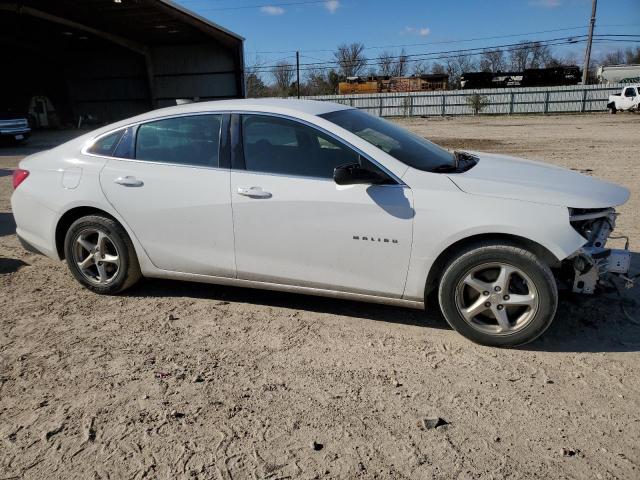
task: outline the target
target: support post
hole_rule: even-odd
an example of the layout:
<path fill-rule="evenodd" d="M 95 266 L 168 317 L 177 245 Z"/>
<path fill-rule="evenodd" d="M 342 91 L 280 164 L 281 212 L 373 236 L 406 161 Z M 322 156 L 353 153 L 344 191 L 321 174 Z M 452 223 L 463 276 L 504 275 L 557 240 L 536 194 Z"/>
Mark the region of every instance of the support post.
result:
<path fill-rule="evenodd" d="M 594 27 L 595 26 L 596 18 L 597 0 L 592 0 L 592 10 L 589 28 L 588 39 L 586 49 L 583 69 L 582 80 L 582 84 L 586 86 L 588 79 L 588 74 L 592 44 Z"/>
<path fill-rule="evenodd" d="M 549 102 L 550 92 L 547 90 L 545 93 L 544 112 L 546 114 L 548 113 L 549 109 Z"/>
<path fill-rule="evenodd" d="M 441 115 L 444 117 L 446 113 L 446 96 L 444 93 L 442 96 L 442 108 Z"/>
<path fill-rule="evenodd" d="M 585 88 L 583 91 L 581 106 L 581 113 L 583 113 L 587 110 L 586 109 L 587 89 Z"/>
<path fill-rule="evenodd" d="M 382 117 L 383 115 L 383 96 L 379 97 L 379 116 Z"/>
<path fill-rule="evenodd" d="M 514 102 L 515 94 L 512 90 L 511 92 L 510 99 L 509 114 L 513 114 L 514 112 Z"/>
<path fill-rule="evenodd" d="M 300 66 L 299 55 L 299 51 L 296 51 L 296 78 L 297 78 L 296 82 L 297 94 L 297 98 L 300 99 Z"/>

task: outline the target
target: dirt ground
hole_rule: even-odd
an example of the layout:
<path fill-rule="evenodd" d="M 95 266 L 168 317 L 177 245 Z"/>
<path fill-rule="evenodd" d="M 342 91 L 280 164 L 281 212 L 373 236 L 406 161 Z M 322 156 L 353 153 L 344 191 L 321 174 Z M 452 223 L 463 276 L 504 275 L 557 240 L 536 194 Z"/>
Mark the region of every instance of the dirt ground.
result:
<path fill-rule="evenodd" d="M 80 288 L 63 264 L 24 251 L 16 240 L 10 208 L 10 172 L 18 163 L 19 148 L 0 158 L 0 479 L 37 478 L 223 478 L 412 478 L 534 478 L 640 479 L 640 287 L 624 292 L 627 319 L 615 292 L 592 298 L 563 296 L 554 325 L 541 339 L 521 349 L 503 350 L 475 346 L 447 327 L 440 314 L 320 298 L 197 284 L 147 280 L 120 297 L 100 297 Z M 634 251 L 640 249 L 639 115 L 413 119 L 399 122 L 449 148 L 467 148 L 516 154 L 574 168 L 631 187 L 634 196 L 622 209 L 617 232 L 630 235 Z M 432 429 L 427 419 L 441 417 L 447 424 Z M 637 255 L 633 271 L 640 268 Z"/>

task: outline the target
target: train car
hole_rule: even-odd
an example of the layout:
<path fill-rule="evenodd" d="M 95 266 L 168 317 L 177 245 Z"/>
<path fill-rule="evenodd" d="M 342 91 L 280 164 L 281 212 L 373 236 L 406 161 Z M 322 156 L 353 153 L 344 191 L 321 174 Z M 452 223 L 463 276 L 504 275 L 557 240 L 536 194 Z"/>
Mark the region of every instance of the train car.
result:
<path fill-rule="evenodd" d="M 580 68 L 576 66 L 565 66 L 540 69 L 527 69 L 522 72 L 465 72 L 461 77 L 461 88 L 466 89 L 498 88 L 517 87 L 532 87 L 549 86 L 576 85 L 580 82 L 582 73 Z"/>
<path fill-rule="evenodd" d="M 576 85 L 581 81 L 582 72 L 580 68 L 576 66 L 564 66 L 562 67 L 556 67 L 540 69 L 526 69 L 523 74 L 522 86 L 528 87 L 551 86 Z"/>
<path fill-rule="evenodd" d="M 338 94 L 342 95 L 353 94 L 364 94 L 379 93 L 379 82 L 376 77 L 347 77 L 345 81 L 338 82 Z"/>
<path fill-rule="evenodd" d="M 342 95 L 353 94 L 387 93 L 400 92 L 415 92 L 445 90 L 448 88 L 448 74 L 425 74 L 408 77 L 374 76 L 366 77 L 348 77 L 345 81 L 339 82 L 338 89 L 338 93 Z"/>
<path fill-rule="evenodd" d="M 395 77 L 391 78 L 388 84 L 388 92 L 414 92 L 429 91 L 446 90 L 448 87 L 448 74 L 425 74 L 423 75 L 416 75 L 409 77 Z"/>

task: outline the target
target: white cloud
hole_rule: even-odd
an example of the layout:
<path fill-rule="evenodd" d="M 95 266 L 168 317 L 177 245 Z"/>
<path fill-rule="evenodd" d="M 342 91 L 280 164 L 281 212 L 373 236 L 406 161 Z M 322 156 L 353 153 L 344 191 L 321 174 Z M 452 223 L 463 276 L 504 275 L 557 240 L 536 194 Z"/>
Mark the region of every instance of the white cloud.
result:
<path fill-rule="evenodd" d="M 424 37 L 428 36 L 431 33 L 430 28 L 425 27 L 419 28 L 408 26 L 404 28 L 404 29 L 401 33 L 401 34 L 408 35 L 415 35 L 419 36 Z"/>
<path fill-rule="evenodd" d="M 340 6 L 340 1 L 338 0 L 327 0 L 324 5 L 327 10 L 331 13 L 335 13 L 336 11 Z"/>
<path fill-rule="evenodd" d="M 528 4 L 535 7 L 550 8 L 556 8 L 562 5 L 562 0 L 531 0 Z"/>
<path fill-rule="evenodd" d="M 276 16 L 277 15 L 281 15 L 285 13 L 285 11 L 282 7 L 267 5 L 269 6 L 264 6 L 259 9 L 264 13 L 268 15 Z"/>

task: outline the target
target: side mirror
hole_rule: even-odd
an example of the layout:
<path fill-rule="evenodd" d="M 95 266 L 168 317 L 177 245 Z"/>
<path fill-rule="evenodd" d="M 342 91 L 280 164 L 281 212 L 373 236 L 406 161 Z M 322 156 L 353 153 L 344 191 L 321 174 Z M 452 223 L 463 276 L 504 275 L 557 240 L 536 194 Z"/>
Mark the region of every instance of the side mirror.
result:
<path fill-rule="evenodd" d="M 336 184 L 341 185 L 368 184 L 379 184 L 384 183 L 388 180 L 384 176 L 376 172 L 363 168 L 359 163 L 352 163 L 339 166 L 334 169 L 334 180 Z"/>

